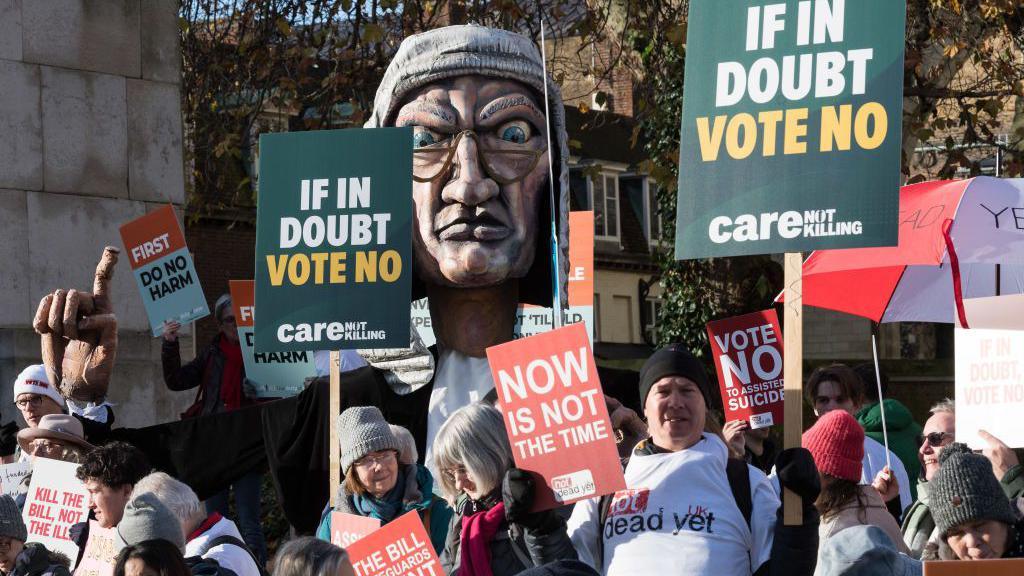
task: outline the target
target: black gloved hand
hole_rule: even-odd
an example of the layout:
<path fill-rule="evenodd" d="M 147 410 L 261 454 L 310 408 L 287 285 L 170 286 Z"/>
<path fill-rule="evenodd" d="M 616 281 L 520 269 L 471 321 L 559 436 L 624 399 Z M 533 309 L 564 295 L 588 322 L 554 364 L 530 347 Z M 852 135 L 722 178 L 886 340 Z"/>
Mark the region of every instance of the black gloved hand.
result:
<path fill-rule="evenodd" d="M 549 525 L 553 518 L 558 519 L 552 511 L 532 512 L 528 511 L 533 505 L 536 492 L 536 483 L 533 477 L 529 472 L 513 467 L 506 472 L 502 484 L 502 500 L 504 504 L 506 520 L 511 524 L 517 524 L 525 528 L 534 530 L 541 529 Z"/>
<path fill-rule="evenodd" d="M 71 525 L 68 530 L 68 534 L 71 541 L 81 548 L 86 544 L 86 531 L 89 526 L 88 520 L 84 522 L 81 522 Z"/>
<path fill-rule="evenodd" d="M 19 430 L 17 424 L 12 421 L 0 427 L 0 456 L 10 456 L 14 454 L 18 446 L 17 439 L 17 434 Z"/>
<path fill-rule="evenodd" d="M 778 456 L 775 463 L 777 475 L 781 486 L 789 489 L 801 497 L 805 503 L 813 503 L 821 492 L 820 477 L 812 456 L 809 451 L 804 448 L 790 448 L 782 451 Z"/>

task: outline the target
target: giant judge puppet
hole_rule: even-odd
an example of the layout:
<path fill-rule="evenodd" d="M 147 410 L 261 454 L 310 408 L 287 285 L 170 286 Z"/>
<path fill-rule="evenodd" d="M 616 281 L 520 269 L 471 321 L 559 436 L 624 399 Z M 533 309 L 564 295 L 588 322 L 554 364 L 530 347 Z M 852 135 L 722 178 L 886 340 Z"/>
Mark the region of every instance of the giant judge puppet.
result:
<path fill-rule="evenodd" d="M 548 82 L 550 122 L 545 121 L 545 82 L 541 55 L 531 40 L 514 33 L 471 25 L 442 28 L 406 38 L 391 63 L 376 94 L 373 113 L 365 127 L 412 126 L 414 131 L 413 188 L 414 299 L 428 296 L 437 349 L 408 356 L 406 362 L 394 362 L 393 351 L 360 351 L 371 367 L 343 377 L 343 389 L 358 394 L 358 385 L 379 388 L 381 409 L 388 421 L 410 428 L 422 453 L 429 452 L 430 441 L 447 416 L 464 405 L 481 399 L 494 388 L 484 349 L 512 339 L 517 305 L 521 302 L 548 306 L 552 304 L 552 271 L 547 130 L 551 131 L 561 268 L 558 272 L 563 296 L 568 262 L 568 147 L 559 88 Z"/>

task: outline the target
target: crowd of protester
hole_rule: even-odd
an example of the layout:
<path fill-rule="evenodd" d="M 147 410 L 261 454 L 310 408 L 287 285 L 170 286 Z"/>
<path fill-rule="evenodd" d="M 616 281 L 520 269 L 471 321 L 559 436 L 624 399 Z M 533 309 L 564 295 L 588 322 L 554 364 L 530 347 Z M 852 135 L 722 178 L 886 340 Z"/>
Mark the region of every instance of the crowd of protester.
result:
<path fill-rule="evenodd" d="M 222 494 L 203 502 L 187 484 L 151 467 L 144 452 L 127 442 L 90 443 L 114 418 L 97 423 L 67 410 L 41 366 L 28 366 L 13 384 L 13 399 L 27 427 L 0 429 L 0 444 L 6 462 L 49 458 L 78 464 L 77 476 L 88 492 L 89 518 L 102 528 L 113 528 L 123 544 L 115 569 L 116 576 L 213 575 L 262 576 L 270 566 L 275 576 L 354 575 L 347 552 L 331 543 L 331 511 L 373 518 L 385 525 L 412 511 L 419 517 L 448 576 L 573 574 L 872 575 L 883 565 L 900 574 L 920 574 L 925 561 L 1024 557 L 1024 472 L 1013 450 L 982 430 L 986 445 L 980 454 L 955 441 L 955 405 L 948 399 L 933 406 L 922 428 L 903 404 L 885 397 L 887 383 L 877 384 L 873 367 L 824 366 L 813 373 L 804 388 L 817 420 L 803 434 L 802 448 L 779 450 L 769 434 L 742 421 L 717 422 L 712 386 L 704 365 L 681 345 L 657 350 L 640 370 L 638 395 L 648 433 L 622 460 L 627 490 L 552 510 L 531 511 L 537 489 L 531 474 L 516 467 L 501 413 L 488 398 L 452 413 L 433 439 L 430 462 L 423 462 L 410 431 L 388 423 L 377 407 L 350 407 L 338 417 L 342 482 L 333 507 L 325 506 L 315 536 L 290 535 L 268 562 L 262 538 L 243 528 L 253 512 L 244 489 L 235 483 L 238 523 L 229 518 Z M 195 362 L 181 365 L 172 329 L 164 344 L 167 385 L 180 389 L 200 385 L 199 409 L 210 414 L 239 407 L 245 373 L 231 366 L 228 329 Z M 0 496 L 0 575 L 67 575 L 73 560 L 28 539 L 22 516 L 30 475 L 13 495 Z M 787 488 L 802 498 L 802 524 L 791 526 L 782 521 L 782 494 Z M 89 539 L 89 522 L 74 525 L 70 537 L 83 552 Z M 223 327 L 232 327 L 231 306 L 218 301 L 216 316 Z M 887 417 L 890 452 L 880 443 L 882 406 Z M 622 505 L 641 493 L 643 506 Z"/>

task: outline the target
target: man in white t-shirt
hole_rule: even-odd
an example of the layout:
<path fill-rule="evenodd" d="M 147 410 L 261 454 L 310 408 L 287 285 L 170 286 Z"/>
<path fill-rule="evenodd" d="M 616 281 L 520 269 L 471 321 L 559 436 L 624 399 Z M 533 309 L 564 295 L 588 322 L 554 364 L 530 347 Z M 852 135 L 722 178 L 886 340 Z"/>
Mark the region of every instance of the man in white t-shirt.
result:
<path fill-rule="evenodd" d="M 686 350 L 675 345 L 655 352 L 640 371 L 640 396 L 651 437 L 636 446 L 625 469 L 626 489 L 609 498 L 577 502 L 567 528 L 581 559 L 608 576 L 643 574 L 739 576 L 765 573 L 771 554 L 779 500 L 762 471 L 745 465 L 749 481 L 749 523 L 740 507 L 727 474 L 728 449 L 720 436 L 706 429 L 709 384 L 703 365 Z"/>
<path fill-rule="evenodd" d="M 812 405 L 815 415 L 819 417 L 832 410 L 841 409 L 855 417 L 863 405 L 865 396 L 863 382 L 850 367 L 840 364 L 817 368 L 809 378 L 805 391 L 808 401 Z M 910 481 L 903 463 L 894 453 L 888 451 L 892 475 L 886 474 L 885 469 L 887 465 L 885 446 L 865 435 L 861 484 L 870 484 L 881 478 L 895 477 L 899 487 L 899 513 L 895 515 L 899 521 L 902 512 L 913 503 L 910 490 Z"/>

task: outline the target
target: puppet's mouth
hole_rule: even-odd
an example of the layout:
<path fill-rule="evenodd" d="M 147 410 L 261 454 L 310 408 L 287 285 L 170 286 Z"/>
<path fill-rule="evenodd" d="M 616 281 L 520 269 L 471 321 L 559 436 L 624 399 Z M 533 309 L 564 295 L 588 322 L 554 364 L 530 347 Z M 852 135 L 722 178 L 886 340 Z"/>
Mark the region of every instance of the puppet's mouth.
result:
<path fill-rule="evenodd" d="M 438 227 L 435 232 L 441 241 L 496 241 L 507 237 L 512 232 L 504 223 L 490 214 L 483 213 L 475 216 L 460 216 Z"/>

